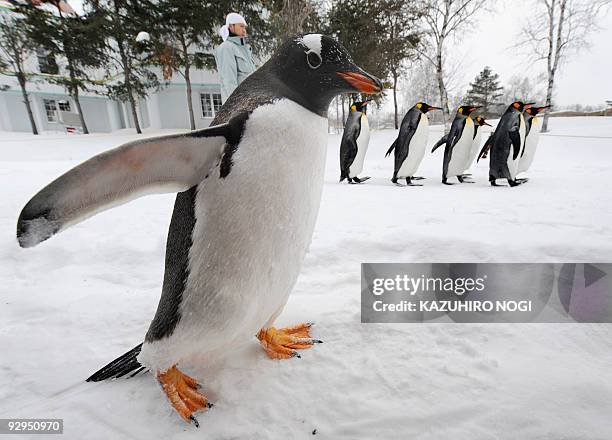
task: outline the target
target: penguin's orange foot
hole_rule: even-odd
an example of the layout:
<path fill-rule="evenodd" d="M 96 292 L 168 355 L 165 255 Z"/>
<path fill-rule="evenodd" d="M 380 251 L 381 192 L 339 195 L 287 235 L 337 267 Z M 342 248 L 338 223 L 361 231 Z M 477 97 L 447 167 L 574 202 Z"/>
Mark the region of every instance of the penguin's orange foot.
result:
<path fill-rule="evenodd" d="M 208 399 L 196 390 L 199 386 L 196 380 L 183 373 L 174 365 L 164 372 L 158 372 L 157 378 L 170 402 L 179 415 L 188 423 L 192 422 L 199 428 L 199 423 L 192 413 L 214 406 L 207 400 Z"/>
<path fill-rule="evenodd" d="M 287 359 L 300 356 L 296 350 L 309 348 L 316 343 L 322 343 L 322 341 L 317 339 L 310 338 L 310 329 L 313 323 L 305 323 L 290 327 L 277 329 L 273 327 L 265 329 L 261 329 L 257 335 L 257 337 L 264 348 L 269 357 L 273 359 Z"/>

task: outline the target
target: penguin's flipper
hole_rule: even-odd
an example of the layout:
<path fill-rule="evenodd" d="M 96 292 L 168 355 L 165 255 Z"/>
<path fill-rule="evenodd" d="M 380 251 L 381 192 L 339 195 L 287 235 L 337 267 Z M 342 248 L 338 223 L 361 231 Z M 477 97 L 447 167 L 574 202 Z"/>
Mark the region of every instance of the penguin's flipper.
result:
<path fill-rule="evenodd" d="M 477 161 L 477 162 L 482 158 L 486 158 L 492 142 L 493 138 L 493 133 L 492 133 L 487 140 L 483 146 L 478 156 Z"/>
<path fill-rule="evenodd" d="M 520 152 L 521 144 L 520 134 L 519 134 L 518 130 L 512 130 L 510 131 L 509 132 L 509 136 L 512 144 L 513 150 L 513 160 L 516 160 L 519 156 Z"/>
<path fill-rule="evenodd" d="M 385 157 L 388 157 L 395 148 L 396 148 L 398 141 L 399 138 L 396 138 L 394 142 L 393 142 L 391 146 L 387 151 L 385 155 Z"/>
<path fill-rule="evenodd" d="M 444 135 L 433 147 L 431 151 L 431 153 L 434 153 L 436 149 L 440 147 L 441 146 L 446 144 L 448 135 Z"/>
<path fill-rule="evenodd" d="M 32 247 L 49 238 L 55 234 L 100 212 L 147 194 L 185 191 L 201 182 L 219 162 L 226 145 L 231 147 L 239 142 L 248 114 L 244 113 L 224 124 L 184 134 L 157 137 L 134 141 L 95 156 L 62 175 L 40 191 L 25 205 L 19 217 L 17 227 L 17 238 L 21 247 Z"/>

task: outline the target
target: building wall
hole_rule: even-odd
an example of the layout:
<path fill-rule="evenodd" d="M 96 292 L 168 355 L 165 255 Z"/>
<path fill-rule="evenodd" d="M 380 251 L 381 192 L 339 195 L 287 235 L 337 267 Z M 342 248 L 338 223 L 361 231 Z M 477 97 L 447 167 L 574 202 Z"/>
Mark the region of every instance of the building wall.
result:
<path fill-rule="evenodd" d="M 143 100 L 139 101 L 137 110 L 141 128 L 166 129 L 186 129 L 190 128 L 185 83 L 174 80 L 162 89 Z M 118 129 L 135 127 L 129 103 L 119 103 L 103 96 L 84 94 L 80 98 L 84 116 L 90 132 L 110 132 Z M 70 102 L 71 112 L 76 113 L 76 107 L 72 99 L 60 87 L 38 83 L 28 87 L 33 112 L 39 131 L 64 131 L 64 125 L 58 122 L 48 122 L 45 110 L 44 99 L 63 100 Z M 0 92 L 0 109 L 7 108 L 0 120 L 0 130 L 30 132 L 31 128 L 20 90 L 12 84 L 11 90 Z M 196 128 L 204 128 L 209 126 L 213 118 L 203 116 L 203 111 L 200 97 L 201 93 L 220 93 L 220 85 L 216 82 L 216 75 L 210 72 L 200 72 L 195 75 L 199 79 L 211 81 L 207 83 L 192 83 L 192 99 Z M 2 80 L 6 77 L 0 74 Z"/>

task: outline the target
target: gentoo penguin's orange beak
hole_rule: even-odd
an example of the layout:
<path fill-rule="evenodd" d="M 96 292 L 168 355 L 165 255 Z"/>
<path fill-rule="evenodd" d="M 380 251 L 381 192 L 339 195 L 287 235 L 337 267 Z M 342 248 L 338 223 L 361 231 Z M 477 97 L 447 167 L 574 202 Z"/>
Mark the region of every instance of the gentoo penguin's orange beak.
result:
<path fill-rule="evenodd" d="M 382 83 L 378 79 L 367 76 L 360 73 L 346 71 L 348 72 L 336 72 L 338 76 L 339 76 L 345 80 L 354 87 L 360 92 L 370 94 L 378 93 L 382 91 Z"/>

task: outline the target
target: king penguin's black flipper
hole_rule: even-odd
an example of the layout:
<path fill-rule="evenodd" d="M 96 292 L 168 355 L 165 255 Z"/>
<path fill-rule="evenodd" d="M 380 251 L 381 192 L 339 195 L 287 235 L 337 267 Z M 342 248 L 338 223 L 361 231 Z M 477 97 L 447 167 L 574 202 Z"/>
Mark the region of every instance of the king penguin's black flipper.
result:
<path fill-rule="evenodd" d="M 397 137 L 396 139 L 388 150 L 385 155 L 385 157 L 388 157 L 391 153 L 396 147 L 398 142 L 398 141 Z"/>
<path fill-rule="evenodd" d="M 477 161 L 478 162 L 481 158 L 485 158 L 491 146 L 494 135 L 494 133 L 492 133 L 487 140 L 483 146 L 478 156 Z"/>
<path fill-rule="evenodd" d="M 142 343 L 141 343 L 118 358 L 114 360 L 86 379 L 87 382 L 97 382 L 112 378 L 112 379 L 121 377 L 126 375 L 132 373 L 129 377 L 132 377 L 147 369 L 139 363 L 137 359 L 142 347 Z"/>
<path fill-rule="evenodd" d="M 441 146 L 446 144 L 448 135 L 444 135 L 433 147 L 431 151 L 433 154 L 437 148 Z"/>

